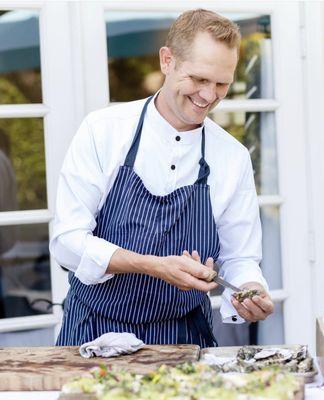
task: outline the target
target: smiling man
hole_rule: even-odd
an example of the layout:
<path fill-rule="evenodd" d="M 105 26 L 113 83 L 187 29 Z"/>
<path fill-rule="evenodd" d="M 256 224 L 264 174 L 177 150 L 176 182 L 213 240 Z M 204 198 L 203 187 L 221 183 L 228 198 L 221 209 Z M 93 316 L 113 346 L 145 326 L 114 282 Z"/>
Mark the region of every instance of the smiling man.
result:
<path fill-rule="evenodd" d="M 240 38 L 238 27 L 230 21 L 210 11 L 199 9 L 183 13 L 172 25 L 165 46 L 160 49 L 160 64 L 165 80 L 161 90 L 150 98 L 95 111 L 85 118 L 73 140 L 62 168 L 58 189 L 56 218 L 50 248 L 58 263 L 70 269 L 69 280 L 71 286 L 68 294 L 62 327 L 57 345 L 78 345 L 92 340 L 106 332 L 131 332 L 148 344 L 169 344 L 192 343 L 202 347 L 218 345 L 212 331 L 212 310 L 207 292 L 215 288 L 217 284 L 205 282 L 215 263 L 219 264 L 221 276 L 236 286 L 259 289 L 261 294 L 241 303 L 232 298 L 228 289 L 224 292 L 221 309 L 223 321 L 235 323 L 265 319 L 273 310 L 273 304 L 267 292 L 267 286 L 258 264 L 261 258 L 261 232 L 257 199 L 249 153 L 240 143 L 207 117 L 208 112 L 225 97 L 232 81 L 237 63 Z"/>

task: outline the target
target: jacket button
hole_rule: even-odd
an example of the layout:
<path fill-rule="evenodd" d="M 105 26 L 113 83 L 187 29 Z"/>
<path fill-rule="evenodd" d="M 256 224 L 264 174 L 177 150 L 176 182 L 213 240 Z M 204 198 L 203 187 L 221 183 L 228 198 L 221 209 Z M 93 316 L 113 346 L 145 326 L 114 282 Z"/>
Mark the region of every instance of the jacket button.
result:
<path fill-rule="evenodd" d="M 175 170 L 176 166 L 175 165 L 171 165 L 171 170 Z"/>
<path fill-rule="evenodd" d="M 175 139 L 176 141 L 180 141 L 181 139 L 181 137 L 180 136 L 176 136 Z"/>
<path fill-rule="evenodd" d="M 232 316 L 232 321 L 235 322 L 237 321 L 237 317 L 236 316 Z"/>

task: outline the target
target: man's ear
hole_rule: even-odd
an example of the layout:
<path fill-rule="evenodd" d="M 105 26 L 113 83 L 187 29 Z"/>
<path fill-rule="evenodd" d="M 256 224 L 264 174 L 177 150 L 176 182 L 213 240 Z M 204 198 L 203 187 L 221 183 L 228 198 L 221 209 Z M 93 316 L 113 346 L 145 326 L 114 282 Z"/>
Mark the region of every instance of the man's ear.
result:
<path fill-rule="evenodd" d="M 165 47 L 160 48 L 159 52 L 160 64 L 161 72 L 165 75 L 167 75 L 174 62 L 171 50 L 169 47 L 163 46 Z"/>

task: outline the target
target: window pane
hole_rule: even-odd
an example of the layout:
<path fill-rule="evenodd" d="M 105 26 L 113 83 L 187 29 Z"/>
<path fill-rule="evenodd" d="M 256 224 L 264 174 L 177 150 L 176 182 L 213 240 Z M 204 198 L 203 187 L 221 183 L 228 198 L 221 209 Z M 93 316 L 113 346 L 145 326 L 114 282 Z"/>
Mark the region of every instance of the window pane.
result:
<path fill-rule="evenodd" d="M 38 209 L 47 208 L 45 165 L 44 138 L 43 131 L 43 120 L 40 118 L 14 118 L 0 120 L 0 211 Z"/>
<path fill-rule="evenodd" d="M 51 313 L 52 309 L 49 303 L 52 299 L 51 290 L 51 284 L 48 243 L 48 224 L 34 224 L 32 225 L 8 226 L 0 226 L 0 309 L 0 318 L 6 318 Z"/>
<path fill-rule="evenodd" d="M 268 98 L 274 97 L 273 88 L 272 57 L 271 27 L 269 15 L 262 15 L 228 14 L 227 16 L 239 25 L 242 36 L 239 62 L 236 70 L 234 82 L 229 91 L 227 98 L 239 99 Z"/>
<path fill-rule="evenodd" d="M 159 48 L 165 44 L 165 40 L 169 27 L 177 17 L 177 13 L 124 12 L 114 12 L 110 11 L 105 13 L 108 58 L 109 80 L 110 101 L 129 101 L 145 97 L 156 92 L 161 86 L 163 82 L 163 76 L 160 71 L 158 54 Z M 253 14 L 222 14 L 237 23 L 240 27 L 242 35 L 242 42 L 239 61 L 234 82 L 228 94 L 228 98 L 265 98 L 273 97 L 273 88 L 270 16 Z"/>
<path fill-rule="evenodd" d="M 263 258 L 261 264 L 262 270 L 271 290 L 280 289 L 283 287 L 282 282 L 281 254 L 280 231 L 279 208 L 274 206 L 261 206 L 260 212 L 262 227 L 262 244 Z"/>
<path fill-rule="evenodd" d="M 255 181 L 258 194 L 265 195 L 272 195 L 278 193 L 277 151 L 276 148 L 276 135 L 274 114 L 267 112 L 260 113 L 252 112 L 237 112 L 233 113 L 218 111 L 211 113 L 210 117 L 217 123 L 230 133 L 244 145 L 248 148 L 251 156 L 254 172 Z"/>
<path fill-rule="evenodd" d="M 42 103 L 42 98 L 40 63 L 39 32 L 39 17 L 37 11 L 27 10 L 16 10 L 12 11 L 0 11 L 0 104 Z"/>

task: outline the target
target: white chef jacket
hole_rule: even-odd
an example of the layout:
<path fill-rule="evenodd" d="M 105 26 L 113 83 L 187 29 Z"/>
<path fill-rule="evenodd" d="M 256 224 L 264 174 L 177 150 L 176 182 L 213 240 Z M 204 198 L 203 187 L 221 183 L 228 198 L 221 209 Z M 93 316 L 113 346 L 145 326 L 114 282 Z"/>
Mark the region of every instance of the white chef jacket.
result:
<path fill-rule="evenodd" d="M 96 226 L 96 216 L 102 207 L 129 150 L 145 100 L 140 100 L 116 105 L 92 112 L 85 118 L 73 139 L 64 161 L 58 184 L 56 211 L 50 250 L 57 262 L 72 271 L 85 284 L 97 284 L 113 278 L 114 274 L 106 274 L 110 259 L 118 246 L 92 234 Z M 261 230 L 258 205 L 251 162 L 248 150 L 233 137 L 209 118 L 204 120 L 206 141 L 205 148 L 205 158 L 210 167 L 210 174 L 208 178 L 213 215 L 218 228 L 220 251 L 218 262 L 221 268 L 220 275 L 234 285 L 239 286 L 250 281 L 260 282 L 268 291 L 267 284 L 258 265 L 261 259 Z M 179 132 L 166 121 L 157 110 L 152 100 L 146 112 L 140 143 L 134 167 L 147 189 L 154 195 L 165 195 L 183 186 L 193 184 L 198 176 L 201 153 L 201 127 L 193 130 Z M 232 317 L 237 314 L 230 302 L 230 290 L 225 290 L 222 296 L 221 313 L 224 322 L 244 323 L 239 316 L 233 322 Z"/>

